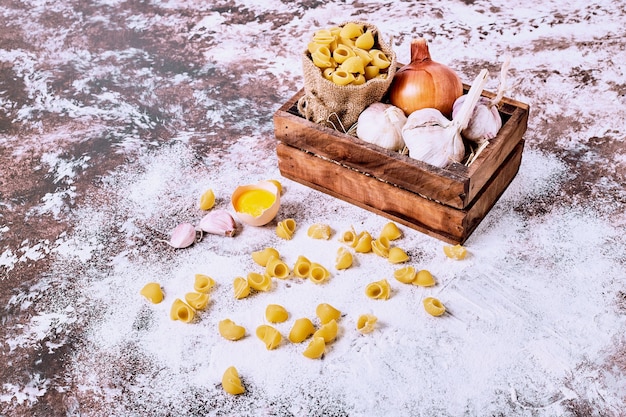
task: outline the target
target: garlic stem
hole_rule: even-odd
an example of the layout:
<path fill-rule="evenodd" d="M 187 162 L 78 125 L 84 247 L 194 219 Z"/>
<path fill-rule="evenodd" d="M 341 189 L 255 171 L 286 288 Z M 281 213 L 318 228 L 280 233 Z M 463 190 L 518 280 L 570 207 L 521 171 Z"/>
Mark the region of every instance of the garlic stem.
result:
<path fill-rule="evenodd" d="M 488 73 L 488 69 L 483 69 L 475 79 L 472 84 L 457 116 L 453 121 L 453 123 L 458 131 L 459 132 L 467 127 L 471 116 L 476 105 L 482 93 L 484 86 L 487 81 Z"/>
<path fill-rule="evenodd" d="M 504 96 L 506 89 L 506 82 L 508 70 L 510 67 L 511 56 L 507 54 L 504 58 L 503 63 L 501 67 L 499 84 L 498 89 L 494 98 L 489 102 L 490 106 L 497 106 L 500 102 Z"/>

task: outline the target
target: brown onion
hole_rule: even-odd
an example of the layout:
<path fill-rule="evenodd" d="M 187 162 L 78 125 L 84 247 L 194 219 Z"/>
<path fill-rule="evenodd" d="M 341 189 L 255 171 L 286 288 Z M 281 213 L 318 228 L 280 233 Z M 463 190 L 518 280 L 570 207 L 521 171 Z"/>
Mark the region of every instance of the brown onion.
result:
<path fill-rule="evenodd" d="M 411 62 L 400 69 L 396 72 L 389 90 L 390 103 L 402 109 L 407 116 L 414 111 L 425 108 L 435 108 L 450 119 L 454 101 L 463 94 L 463 85 L 458 75 L 450 67 L 432 60 L 429 51 L 427 41 L 423 38 L 416 38 L 411 43 Z"/>

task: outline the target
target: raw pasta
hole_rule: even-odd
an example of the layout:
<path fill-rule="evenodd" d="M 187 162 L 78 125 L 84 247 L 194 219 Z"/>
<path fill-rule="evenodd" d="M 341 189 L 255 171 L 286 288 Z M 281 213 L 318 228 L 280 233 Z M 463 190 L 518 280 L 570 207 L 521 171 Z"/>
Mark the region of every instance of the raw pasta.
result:
<path fill-rule="evenodd" d="M 413 283 L 416 277 L 416 269 L 412 266 L 407 266 L 402 268 L 398 269 L 394 272 L 394 278 L 399 281 L 403 283 L 408 284 Z"/>
<path fill-rule="evenodd" d="M 444 305 L 437 299 L 432 297 L 428 297 L 423 300 L 423 304 L 425 309 L 430 315 L 435 316 L 440 316 L 444 314 L 446 310 Z"/>
<path fill-rule="evenodd" d="M 310 319 L 306 318 L 300 318 L 295 321 L 289 334 L 289 340 L 293 343 L 300 343 L 305 340 L 315 332 L 315 328 L 313 324 Z"/>
<path fill-rule="evenodd" d="M 208 293 L 215 284 L 214 279 L 207 275 L 203 274 L 195 274 L 194 281 L 194 290 L 201 293 Z"/>
<path fill-rule="evenodd" d="M 335 269 L 340 270 L 346 269 L 352 266 L 353 262 L 353 255 L 349 250 L 344 247 L 338 247 L 337 254 L 335 262 Z"/>
<path fill-rule="evenodd" d="M 307 278 L 310 272 L 311 262 L 304 256 L 300 255 L 297 259 L 295 263 L 293 271 L 295 275 L 301 278 Z"/>
<path fill-rule="evenodd" d="M 380 233 L 379 237 L 385 237 L 390 241 L 392 241 L 401 237 L 402 233 L 394 222 L 388 222 L 383 228 Z"/>
<path fill-rule="evenodd" d="M 246 391 L 242 384 L 238 372 L 235 367 L 231 366 L 232 367 L 227 368 L 223 375 L 222 380 L 222 386 L 225 392 L 234 395 L 242 394 Z"/>
<path fill-rule="evenodd" d="M 209 296 L 205 293 L 194 292 L 190 292 L 185 295 L 185 300 L 189 306 L 196 310 L 203 310 L 207 305 L 209 300 Z"/>
<path fill-rule="evenodd" d="M 338 320 L 341 316 L 341 312 L 337 309 L 331 305 L 327 303 L 320 303 L 316 308 L 316 314 L 319 319 L 321 324 L 325 324 L 330 322 L 332 320 Z"/>
<path fill-rule="evenodd" d="M 318 359 L 324 354 L 325 350 L 325 342 L 323 337 L 318 337 L 314 336 L 313 338 L 305 350 L 304 349 L 303 355 L 311 359 Z"/>
<path fill-rule="evenodd" d="M 317 284 L 321 284 L 327 281 L 330 277 L 330 273 L 325 267 L 318 263 L 312 262 L 310 266 L 310 269 L 308 278 L 313 282 Z"/>
<path fill-rule="evenodd" d="M 429 287 L 430 286 L 434 286 L 436 282 L 434 278 L 431 273 L 427 270 L 421 270 L 417 272 L 415 279 L 412 283 L 419 286 Z"/>
<path fill-rule="evenodd" d="M 266 274 L 262 274 L 255 272 L 250 272 L 247 276 L 247 280 L 250 288 L 252 288 L 258 291 L 268 291 L 272 284 L 270 276 Z"/>
<path fill-rule="evenodd" d="M 234 293 L 236 299 L 242 299 L 246 297 L 250 294 L 250 286 L 248 280 L 242 277 L 236 277 L 233 283 Z"/>
<path fill-rule="evenodd" d="M 265 345 L 267 350 L 272 350 L 277 348 L 282 340 L 282 336 L 279 331 L 275 328 L 269 325 L 260 325 L 256 330 L 256 334 L 259 339 L 262 340 Z"/>
<path fill-rule="evenodd" d="M 321 239 L 326 240 L 330 239 L 332 231 L 328 224 L 317 223 L 310 226 L 307 232 L 308 236 L 315 239 Z"/>
<path fill-rule="evenodd" d="M 379 256 L 386 258 L 389 257 L 390 248 L 390 244 L 389 239 L 383 236 L 371 242 L 371 248 L 373 252 Z"/>
<path fill-rule="evenodd" d="M 337 321 L 333 319 L 328 322 L 329 323 L 324 324 L 314 333 L 313 337 L 321 337 L 324 339 L 325 343 L 329 343 L 333 341 L 336 337 L 338 332 L 338 326 Z"/>
<path fill-rule="evenodd" d="M 170 318 L 173 320 L 178 320 L 186 323 L 190 323 L 194 319 L 195 313 L 194 309 L 178 298 L 176 298 L 173 303 L 170 312 Z"/>
<path fill-rule="evenodd" d="M 457 260 L 464 260 L 467 254 L 467 249 L 463 246 L 459 244 L 456 245 L 452 245 L 442 247 L 445 254 L 448 258 L 449 258 Z"/>
<path fill-rule="evenodd" d="M 372 237 L 369 232 L 363 231 L 357 236 L 356 243 L 354 247 L 355 251 L 361 253 L 369 253 L 372 249 Z"/>
<path fill-rule="evenodd" d="M 140 294 L 144 296 L 147 299 L 154 304 L 158 304 L 163 300 L 164 296 L 161 286 L 158 283 L 152 282 L 147 284 L 140 290 Z"/>
<path fill-rule="evenodd" d="M 287 311 L 283 306 L 275 304 L 271 304 L 266 307 L 266 318 L 269 322 L 274 323 L 281 323 L 287 321 L 289 315 Z"/>
<path fill-rule="evenodd" d="M 278 258 L 272 257 L 268 260 L 266 267 L 266 274 L 272 277 L 275 277 L 280 279 L 284 279 L 289 276 L 290 272 L 288 265 L 284 262 Z"/>
<path fill-rule="evenodd" d="M 289 240 L 292 238 L 295 231 L 296 226 L 296 222 L 293 218 L 289 218 L 279 222 L 276 228 L 276 234 L 280 237 L 284 239 Z"/>
<path fill-rule="evenodd" d="M 339 241 L 349 246 L 354 248 L 356 245 L 358 236 L 356 232 L 352 226 L 350 230 L 344 232 L 339 239 Z"/>
<path fill-rule="evenodd" d="M 252 252 L 251 256 L 254 261 L 261 266 L 266 267 L 268 262 L 271 257 L 280 258 L 279 252 L 275 248 L 269 247 L 262 250 Z"/>
<path fill-rule="evenodd" d="M 239 340 L 244 337 L 246 331 L 244 327 L 236 324 L 236 323 L 229 319 L 225 319 L 220 321 L 218 325 L 218 329 L 221 336 L 228 340 L 234 341 Z"/>
<path fill-rule="evenodd" d="M 357 331 L 363 334 L 371 333 L 375 328 L 377 321 L 378 320 L 376 316 L 369 314 L 363 314 L 358 317 L 356 325 Z"/>
<path fill-rule="evenodd" d="M 388 261 L 391 263 L 396 264 L 406 262 L 409 258 L 408 254 L 402 249 L 398 247 L 393 247 L 389 250 L 388 255 Z"/>
<path fill-rule="evenodd" d="M 373 299 L 382 299 L 387 300 L 390 296 L 390 286 L 387 280 L 384 279 L 379 281 L 373 282 L 366 286 L 365 292 L 367 296 Z"/>

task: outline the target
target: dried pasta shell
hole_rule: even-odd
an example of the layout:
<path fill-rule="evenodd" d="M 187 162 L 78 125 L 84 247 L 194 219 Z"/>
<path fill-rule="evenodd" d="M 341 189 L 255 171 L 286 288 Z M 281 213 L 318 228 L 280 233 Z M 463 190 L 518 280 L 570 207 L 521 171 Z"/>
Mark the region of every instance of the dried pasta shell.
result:
<path fill-rule="evenodd" d="M 312 340 L 304 351 L 302 355 L 311 359 L 318 359 L 324 355 L 325 349 L 325 342 L 323 337 L 316 337 L 314 336 Z"/>
<path fill-rule="evenodd" d="M 352 266 L 353 262 L 353 255 L 349 250 L 344 247 L 338 247 L 337 254 L 335 262 L 335 269 L 340 270 L 346 269 Z"/>
<path fill-rule="evenodd" d="M 466 258 L 467 252 L 466 248 L 459 244 L 456 245 L 445 246 L 444 245 L 443 250 L 446 256 L 452 259 L 458 260 L 462 260 Z"/>
<path fill-rule="evenodd" d="M 359 73 L 360 74 L 364 74 L 364 68 L 365 66 L 363 60 L 357 56 L 347 58 L 340 66 L 340 69 L 342 69 L 348 73 L 353 74 Z"/>
<path fill-rule="evenodd" d="M 336 39 L 332 32 L 328 29 L 320 29 L 315 32 L 313 36 L 313 40 L 314 42 L 326 45 L 330 45 Z"/>
<path fill-rule="evenodd" d="M 218 324 L 218 330 L 221 336 L 228 340 L 234 341 L 239 340 L 245 336 L 245 327 L 238 325 L 230 319 L 223 319 Z"/>
<path fill-rule="evenodd" d="M 326 45 L 322 45 L 314 51 L 311 55 L 313 62 L 316 66 L 320 68 L 324 68 L 333 67 L 333 61 L 331 58 L 331 54 L 330 50 Z"/>
<path fill-rule="evenodd" d="M 356 328 L 360 333 L 365 334 L 371 333 L 375 328 L 377 321 L 378 320 L 376 316 L 369 314 L 363 314 L 358 317 L 356 325 Z"/>
<path fill-rule="evenodd" d="M 431 315 L 437 317 L 443 315 L 446 311 L 445 307 L 441 302 L 441 301 L 433 297 L 428 297 L 423 300 L 423 304 L 426 311 Z"/>
<path fill-rule="evenodd" d="M 209 295 L 206 293 L 192 292 L 188 292 L 190 293 L 185 294 L 185 300 L 189 306 L 196 310 L 203 310 L 207 306 L 209 299 Z"/>
<path fill-rule="evenodd" d="M 369 50 L 374 46 L 375 40 L 373 35 L 370 30 L 366 30 L 365 33 L 361 34 L 355 41 L 355 46 L 362 49 Z"/>
<path fill-rule="evenodd" d="M 364 50 L 365 49 L 357 48 L 352 48 L 352 49 L 357 57 L 358 56 L 362 61 L 365 68 L 371 64 L 372 58 L 368 51 Z M 373 66 L 377 70 L 376 74 L 378 74 L 380 70 L 380 68 Z"/>
<path fill-rule="evenodd" d="M 342 86 L 347 85 L 353 82 L 354 80 L 354 75 L 351 73 L 342 68 L 339 68 L 333 72 L 332 77 L 332 82 L 338 85 Z"/>
<path fill-rule="evenodd" d="M 233 283 L 234 293 L 236 299 L 242 299 L 246 297 L 250 294 L 250 286 L 248 280 L 242 277 L 236 277 Z"/>
<path fill-rule="evenodd" d="M 322 325 L 314 334 L 313 337 L 321 337 L 324 339 L 325 343 L 329 343 L 335 340 L 337 336 L 338 330 L 338 326 L 337 321 L 333 319 L 327 323 Z"/>
<path fill-rule="evenodd" d="M 282 306 L 277 304 L 269 304 L 266 308 L 266 318 L 269 322 L 274 323 L 281 323 L 287 321 L 289 314 L 286 309 Z"/>
<path fill-rule="evenodd" d="M 390 246 L 389 239 L 383 236 L 371 242 L 371 248 L 374 253 L 381 257 L 388 258 L 390 251 Z"/>
<path fill-rule="evenodd" d="M 363 26 L 359 24 L 353 22 L 349 22 L 344 24 L 340 31 L 339 36 L 341 38 L 350 39 L 354 40 L 363 34 Z"/>
<path fill-rule="evenodd" d="M 296 226 L 296 222 L 293 218 L 289 218 L 279 222 L 276 228 L 276 234 L 280 237 L 287 240 L 291 239 L 295 231 Z"/>
<path fill-rule="evenodd" d="M 370 65 L 366 65 L 364 69 L 364 75 L 366 80 L 369 80 L 375 78 L 380 74 L 380 70 L 378 67 Z"/>
<path fill-rule="evenodd" d="M 262 274 L 255 272 L 249 272 L 247 276 L 247 280 L 249 287 L 254 289 L 258 291 L 262 291 L 264 292 L 269 290 L 272 284 L 270 276 L 266 274 Z"/>
<path fill-rule="evenodd" d="M 271 257 L 280 258 L 280 254 L 276 249 L 271 247 L 268 247 L 260 251 L 255 251 L 251 253 L 252 258 L 257 264 L 261 266 L 266 267 L 268 262 Z"/>
<path fill-rule="evenodd" d="M 383 52 L 379 50 L 372 49 L 368 52 L 372 58 L 371 64 L 380 68 L 381 69 L 385 69 L 389 67 L 391 63 L 388 57 Z"/>
<path fill-rule="evenodd" d="M 364 75 L 362 74 L 357 74 L 359 73 L 355 74 L 354 81 L 353 79 L 352 85 L 359 85 L 363 84 L 367 81 Z"/>
<path fill-rule="evenodd" d="M 309 337 L 315 332 L 315 328 L 313 324 L 310 319 L 306 318 L 298 318 L 294 323 L 289 334 L 289 340 L 293 343 L 301 343 Z"/>
<path fill-rule="evenodd" d="M 209 210 L 214 207 L 215 201 L 215 195 L 212 189 L 208 189 L 202 194 L 200 198 L 199 205 L 200 210 Z"/>
<path fill-rule="evenodd" d="M 147 284 L 140 290 L 140 294 L 144 296 L 147 299 L 154 304 L 158 304 L 163 300 L 164 296 L 161 286 L 158 283 L 152 282 Z"/>
<path fill-rule="evenodd" d="M 399 281 L 403 283 L 408 284 L 413 283 L 416 277 L 416 269 L 412 266 L 408 266 L 399 269 L 394 272 L 394 278 Z"/>
<path fill-rule="evenodd" d="M 342 44 L 337 46 L 334 50 L 332 55 L 334 60 L 339 64 L 343 63 L 345 60 L 356 55 L 353 49 L 345 45 Z"/>
<path fill-rule="evenodd" d="M 357 238 L 356 243 L 354 247 L 355 251 L 361 253 L 369 253 L 372 249 L 372 236 L 366 231 L 362 231 Z"/>
<path fill-rule="evenodd" d="M 380 299 L 387 300 L 390 296 L 391 289 L 389 284 L 387 280 L 384 279 L 379 281 L 373 282 L 367 285 L 365 291 L 366 295 L 370 298 L 375 299 Z"/>
<path fill-rule="evenodd" d="M 275 328 L 271 326 L 267 325 L 260 325 L 256 330 L 257 337 L 263 341 L 265 345 L 267 350 L 272 350 L 277 348 L 282 340 L 282 336 L 279 331 Z"/>
<path fill-rule="evenodd" d="M 207 275 L 203 274 L 195 274 L 194 279 L 194 290 L 201 293 L 208 293 L 215 285 L 214 279 Z"/>
<path fill-rule="evenodd" d="M 357 242 L 358 236 L 356 232 L 352 226 L 350 230 L 346 231 L 340 236 L 339 241 L 345 244 L 354 248 L 356 246 Z"/>
<path fill-rule="evenodd" d="M 409 257 L 407 253 L 402 249 L 398 247 L 394 247 L 389 250 L 388 255 L 388 261 L 391 263 L 396 264 L 405 262 L 409 260 Z"/>
<path fill-rule="evenodd" d="M 304 256 L 300 255 L 297 259 L 294 266 L 293 271 L 296 276 L 302 278 L 307 278 L 309 275 L 311 267 L 311 262 Z"/>
<path fill-rule="evenodd" d="M 320 320 L 321 324 L 325 324 L 333 320 L 337 321 L 341 316 L 341 312 L 337 309 L 331 305 L 327 303 L 320 303 L 316 308 L 316 315 Z"/>
<path fill-rule="evenodd" d="M 170 319 L 175 320 L 181 321 L 186 323 L 190 323 L 194 319 L 195 315 L 194 309 L 178 298 L 173 302 L 170 312 Z"/>
<path fill-rule="evenodd" d="M 335 69 L 333 68 L 325 68 L 322 73 L 323 77 L 326 79 L 330 81 L 332 81 L 332 74 L 334 73 Z"/>
<path fill-rule="evenodd" d="M 317 223 L 313 224 L 308 228 L 307 233 L 308 236 L 315 239 L 319 239 L 328 240 L 330 237 L 332 232 L 331 227 L 327 224 Z"/>
<path fill-rule="evenodd" d="M 311 264 L 308 278 L 313 282 L 317 284 L 321 284 L 327 281 L 330 277 L 330 273 L 325 267 L 318 263 L 312 262 Z"/>
<path fill-rule="evenodd" d="M 245 389 L 242 384 L 238 372 L 235 367 L 231 366 L 225 371 L 222 377 L 222 387 L 224 391 L 232 395 L 236 395 L 244 393 Z"/>
<path fill-rule="evenodd" d="M 431 273 L 427 270 L 421 270 L 417 272 L 415 279 L 413 282 L 413 284 L 426 287 L 433 286 L 437 283 Z"/>
<path fill-rule="evenodd" d="M 284 279 L 288 277 L 290 273 L 290 270 L 287 264 L 283 261 L 277 258 L 270 258 L 266 266 L 266 274 L 272 277 L 275 277 L 280 279 Z"/>
<path fill-rule="evenodd" d="M 396 240 L 402 236 L 402 233 L 398 227 L 394 222 L 387 222 L 381 231 L 379 237 L 383 237 L 384 236 L 390 241 Z"/>

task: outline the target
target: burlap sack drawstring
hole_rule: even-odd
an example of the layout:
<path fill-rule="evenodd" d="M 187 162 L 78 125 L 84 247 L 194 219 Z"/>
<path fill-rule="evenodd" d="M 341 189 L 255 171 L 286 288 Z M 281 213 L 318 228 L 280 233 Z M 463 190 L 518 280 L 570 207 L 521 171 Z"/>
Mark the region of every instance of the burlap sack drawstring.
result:
<path fill-rule="evenodd" d="M 324 78 L 319 68 L 313 64 L 309 52 L 305 49 L 302 54 L 302 60 L 304 80 L 304 95 L 297 101 L 297 109 L 304 118 L 315 123 L 326 124 L 338 130 L 336 124 L 331 122 L 331 117 L 336 117 L 344 133 L 351 130 L 352 126 L 356 123 L 361 112 L 372 103 L 381 100 L 390 86 L 396 71 L 397 63 L 395 53 L 390 46 L 392 41 L 388 44 L 381 38 L 376 27 L 368 22 L 351 22 L 364 26 L 374 34 L 376 42 L 375 46 L 383 52 L 389 59 L 391 63 L 385 78 L 374 78 L 361 85 L 355 85 L 339 86 Z"/>

